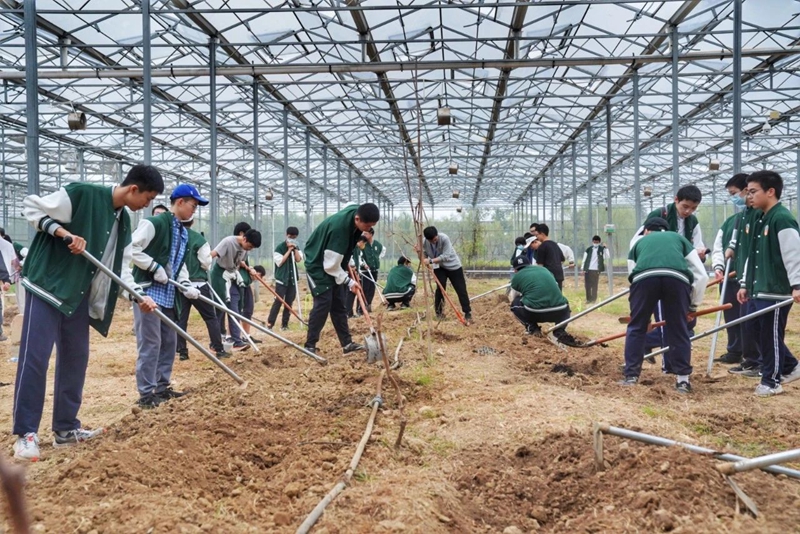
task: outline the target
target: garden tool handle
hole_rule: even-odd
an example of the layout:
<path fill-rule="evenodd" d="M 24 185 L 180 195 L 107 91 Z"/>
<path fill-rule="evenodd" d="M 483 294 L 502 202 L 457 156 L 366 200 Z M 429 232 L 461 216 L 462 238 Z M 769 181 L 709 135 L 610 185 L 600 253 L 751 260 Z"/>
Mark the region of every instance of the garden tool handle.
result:
<path fill-rule="evenodd" d="M 731 303 L 721 305 L 707 308 L 693 312 L 687 313 L 687 322 L 700 316 L 706 315 L 712 313 L 728 310 L 732 307 Z M 630 315 L 625 317 L 620 317 L 619 322 L 623 324 L 628 324 L 630 321 Z M 660 321 L 659 323 L 653 323 L 655 327 L 659 326 L 663 326 L 664 321 Z"/>
<path fill-rule="evenodd" d="M 308 326 L 307 324 L 294 310 L 269 284 L 268 285 L 258 273 L 252 277 L 257 280 L 275 296 L 292 315 L 300 321 L 303 325 Z"/>
<path fill-rule="evenodd" d="M 356 292 L 356 295 L 359 301 L 362 311 L 362 313 L 369 328 L 371 334 L 375 334 L 375 330 L 371 318 L 367 309 L 362 287 L 358 284 Z M 356 275 L 355 270 L 352 266 L 348 266 L 350 277 L 356 282 Z"/>
<path fill-rule="evenodd" d="M 456 315 L 458 319 L 464 326 L 468 326 L 467 322 L 464 318 L 461 313 L 456 307 L 452 300 L 446 292 L 446 291 L 442 284 L 436 276 L 433 268 L 430 263 L 425 263 L 424 261 L 421 263 L 424 263 L 430 272 L 432 276 L 442 295 L 451 307 Z"/>
<path fill-rule="evenodd" d="M 194 338 L 181 328 L 158 308 L 152 311 L 160 320 L 184 339 L 238 383 L 243 386 L 246 382 L 198 342 Z M 127 284 L 124 280 L 92 255 L 88 251 L 84 250 L 81 255 L 106 275 L 121 288 L 128 292 L 131 297 L 135 302 L 139 303 L 143 301 L 144 297 Z M 65 236 L 61 239 L 68 245 L 72 242 L 72 236 Z"/>

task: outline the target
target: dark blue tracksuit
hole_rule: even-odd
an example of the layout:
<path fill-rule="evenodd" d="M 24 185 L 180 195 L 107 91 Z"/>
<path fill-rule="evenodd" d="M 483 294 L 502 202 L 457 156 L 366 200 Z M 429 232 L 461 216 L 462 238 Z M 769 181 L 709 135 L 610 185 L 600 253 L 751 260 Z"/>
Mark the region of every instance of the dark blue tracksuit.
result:
<path fill-rule="evenodd" d="M 741 306 L 738 301 L 737 296 L 739 286 L 734 279 L 729 279 L 726 286 L 724 297 L 721 303 L 726 304 L 730 303 L 732 306 L 729 310 L 724 310 L 723 314 L 726 323 L 730 323 L 741 316 Z M 726 328 L 728 340 L 726 350 L 728 354 L 739 356 L 743 355 L 742 340 L 742 324 Z M 720 293 L 722 293 L 722 286 L 720 286 Z"/>
<path fill-rule="evenodd" d="M 653 310 L 660 299 L 661 313 L 669 328 L 664 329 L 664 340 L 669 347 L 669 358 L 670 372 L 679 375 L 688 375 L 692 373 L 691 360 L 691 348 L 689 328 L 686 318 L 686 313 L 691 303 L 691 286 L 680 279 L 670 276 L 651 276 L 632 283 L 629 298 L 631 319 L 627 329 L 625 348 L 625 376 L 640 376 L 647 335 L 647 328 Z"/>
<path fill-rule="evenodd" d="M 761 383 L 774 389 L 780 382 L 781 376 L 791 373 L 799 363 L 788 349 L 783 340 L 788 316 L 793 304 L 789 304 L 773 311 L 755 318 L 748 322 L 753 324 L 753 329 L 757 339 L 760 343 L 761 355 L 772 355 L 771 359 L 767 357 L 762 358 L 761 367 Z M 776 300 L 752 299 L 748 302 L 753 302 L 753 311 L 761 310 L 776 304 Z"/>

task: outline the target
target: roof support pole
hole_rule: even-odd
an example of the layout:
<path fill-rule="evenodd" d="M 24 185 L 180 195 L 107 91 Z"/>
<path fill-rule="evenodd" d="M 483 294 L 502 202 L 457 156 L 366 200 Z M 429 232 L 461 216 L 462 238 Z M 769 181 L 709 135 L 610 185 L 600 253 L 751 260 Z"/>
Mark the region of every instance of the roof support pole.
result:
<path fill-rule="evenodd" d="M 594 234 L 593 211 L 594 208 L 593 203 L 592 162 L 592 129 L 591 124 L 586 127 L 587 160 L 587 183 L 588 205 L 588 224 L 590 233 Z"/>
<path fill-rule="evenodd" d="M 310 190 L 310 173 L 311 175 L 310 162 L 311 151 L 310 144 L 310 130 L 306 128 L 305 133 L 306 155 L 306 170 L 305 191 L 306 195 L 305 218 L 305 231 L 304 240 L 307 240 L 311 231 L 311 213 Z M 326 193 L 325 188 L 325 184 L 323 184 L 324 195 Z"/>
<path fill-rule="evenodd" d="M 150 29 L 150 0 L 141 0 L 140 4 L 142 13 L 142 46 L 143 68 L 142 86 L 143 94 L 143 122 L 142 126 L 143 138 L 143 142 L 144 164 L 150 165 L 152 160 L 152 82 L 151 71 L 152 67 L 151 54 Z"/>
<path fill-rule="evenodd" d="M 26 79 L 25 83 L 26 93 L 26 137 L 27 171 L 28 175 L 27 190 L 28 194 L 38 195 L 40 191 L 39 172 L 39 142 L 38 89 L 37 33 L 36 16 L 36 0 L 25 0 L 24 5 L 24 29 L 25 51 L 26 55 L 25 68 Z M 29 240 L 33 240 L 36 231 L 31 225 L 27 225 Z"/>
<path fill-rule="evenodd" d="M 210 96 L 209 102 L 210 110 L 210 173 L 210 243 L 214 246 L 219 243 L 219 226 L 218 222 L 219 204 L 219 197 L 217 185 L 217 108 L 216 104 L 217 98 L 216 57 L 217 41 L 214 37 L 209 40 Z"/>
<path fill-rule="evenodd" d="M 634 169 L 634 188 L 635 210 L 635 227 L 639 228 L 642 223 L 641 191 L 640 174 L 640 150 L 639 127 L 639 101 L 640 97 L 639 88 L 639 76 L 638 69 L 633 72 L 633 113 L 634 117 L 633 124 L 633 147 Z"/>
<path fill-rule="evenodd" d="M 564 227 L 565 220 L 564 215 L 564 206 L 562 202 L 559 206 L 560 221 L 558 237 L 560 241 L 564 241 L 565 238 Z M 564 160 L 563 156 L 560 160 L 559 170 L 560 172 L 560 184 L 559 199 L 564 197 Z"/>
<path fill-rule="evenodd" d="M 323 148 L 323 214 L 324 218 L 327 218 L 328 214 L 328 193 L 327 189 L 328 175 L 328 148 L 326 144 Z M 341 198 L 339 193 L 341 192 L 337 191 L 337 198 Z"/>
<path fill-rule="evenodd" d="M 284 228 L 289 227 L 289 150 L 288 139 L 289 135 L 288 128 L 288 116 L 289 112 L 288 108 L 284 106 L 282 110 L 283 142 L 283 159 L 284 163 L 283 168 L 283 193 L 284 215 Z"/>
<path fill-rule="evenodd" d="M 609 102 L 606 107 L 606 200 L 607 224 L 612 224 L 612 167 L 611 162 L 612 156 L 611 149 L 611 103 Z M 613 268 L 612 261 L 609 261 L 607 267 L 609 295 L 613 295 Z M 613 235 L 611 235 L 608 240 L 611 241 L 610 252 L 613 256 L 614 252 L 613 241 Z"/>
<path fill-rule="evenodd" d="M 361 204 L 362 198 L 362 191 L 361 182 L 357 177 L 356 179 L 357 201 L 358 204 Z M 348 172 L 348 180 L 352 180 L 352 173 Z"/>
<path fill-rule="evenodd" d="M 254 228 L 260 231 L 260 204 L 261 204 L 259 192 L 259 155 L 259 133 L 258 110 L 258 83 L 254 80 L 252 88 L 253 92 L 253 214 Z M 257 248 L 255 251 L 256 261 L 260 260 L 260 254 Z"/>
<path fill-rule="evenodd" d="M 717 181 L 717 175 L 715 174 L 712 179 L 712 226 L 714 230 L 719 230 L 717 215 L 717 197 L 716 193 Z"/>
<path fill-rule="evenodd" d="M 581 256 L 579 252 L 577 228 L 578 224 L 577 197 L 576 154 L 576 146 L 573 142 L 571 149 L 572 190 L 573 194 L 572 197 L 572 247 L 575 253 L 576 260 L 574 267 L 574 280 L 576 289 L 578 286 L 579 263 Z"/>
<path fill-rule="evenodd" d="M 800 150 L 796 150 L 796 197 L 798 212 L 798 218 L 800 218 Z"/>
<path fill-rule="evenodd" d="M 741 157 L 742 135 L 742 117 L 741 113 L 742 103 L 742 86 L 741 82 L 742 76 L 742 0 L 733 0 L 734 8 L 733 15 L 734 19 L 733 32 L 733 100 L 732 105 L 733 123 L 732 127 L 733 133 L 733 174 L 741 173 L 742 165 Z"/>
<path fill-rule="evenodd" d="M 551 196 L 550 226 L 552 234 L 550 234 L 554 236 L 559 235 L 555 232 L 556 224 L 556 216 L 555 212 L 556 206 L 556 186 L 555 173 L 556 171 L 555 166 L 551 168 L 550 176 Z"/>
<path fill-rule="evenodd" d="M 348 187 L 348 191 L 347 200 L 348 203 L 352 201 L 352 176 L 353 175 L 349 174 L 347 183 Z M 339 192 L 341 189 L 341 170 L 340 163 L 337 159 L 337 172 L 339 183 Z M 341 208 L 341 200 L 338 200 L 338 205 L 339 211 Z"/>
<path fill-rule="evenodd" d="M 670 36 L 672 53 L 672 154 L 673 166 L 672 170 L 673 182 L 673 196 L 676 194 L 679 187 L 680 178 L 679 137 L 679 121 L 680 117 L 679 102 L 679 89 L 678 78 L 679 72 L 678 61 L 680 44 L 679 46 L 678 26 L 674 25 L 671 30 Z"/>

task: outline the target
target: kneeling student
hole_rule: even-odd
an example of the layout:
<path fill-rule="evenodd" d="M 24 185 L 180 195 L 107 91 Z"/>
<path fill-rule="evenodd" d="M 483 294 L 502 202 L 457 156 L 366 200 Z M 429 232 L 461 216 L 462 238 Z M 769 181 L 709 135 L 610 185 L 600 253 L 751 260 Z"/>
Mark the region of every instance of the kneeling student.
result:
<path fill-rule="evenodd" d="M 410 266 L 411 262 L 407 257 L 402 256 L 397 260 L 397 265 L 389 271 L 385 288 L 384 287 L 383 295 L 388 304 L 386 309 L 391 310 L 397 309 L 396 305 L 399 303 L 401 308 L 409 308 L 416 289 L 416 275 Z"/>
<path fill-rule="evenodd" d="M 676 389 L 682 393 L 692 392 L 688 377 L 692 372 L 690 335 L 686 314 L 697 309 L 702 302 L 708 277 L 697 251 L 687 239 L 678 233 L 669 231 L 668 221 L 659 217 L 653 217 L 645 223 L 643 237 L 635 243 L 629 254 L 628 261 L 631 282 L 629 298 L 631 319 L 627 329 L 625 348 L 625 364 L 623 385 L 637 385 L 643 361 L 648 324 L 653 310 L 658 301 L 662 301 L 663 317 L 669 327 L 665 329 L 666 343 L 669 348 L 669 359 L 672 371 L 677 375 Z"/>
<path fill-rule="evenodd" d="M 512 299 L 511 310 L 514 315 L 526 328 L 526 333 L 530 335 L 542 335 L 539 323 L 544 322 L 560 323 L 570 317 L 570 308 L 567 300 L 563 295 L 552 273 L 544 267 L 531 264 L 526 256 L 522 255 L 515 259 L 514 266 L 516 273 L 512 279 L 511 284 L 510 298 Z M 559 328 L 553 331 L 555 337 L 560 343 L 570 346 L 581 346 L 573 336 L 567 333 L 565 328 Z"/>

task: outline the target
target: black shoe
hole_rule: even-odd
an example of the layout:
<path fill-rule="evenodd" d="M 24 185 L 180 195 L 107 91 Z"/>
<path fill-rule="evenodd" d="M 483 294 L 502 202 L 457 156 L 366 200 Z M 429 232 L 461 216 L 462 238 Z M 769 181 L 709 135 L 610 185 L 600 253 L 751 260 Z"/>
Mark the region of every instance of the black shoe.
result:
<path fill-rule="evenodd" d="M 155 394 L 149 394 L 147 395 L 141 396 L 139 400 L 137 401 L 137 405 L 142 409 L 152 409 L 160 405 L 164 400 Z"/>
<path fill-rule="evenodd" d="M 233 350 L 238 351 L 242 351 L 246 350 L 250 348 L 249 344 L 242 342 L 238 342 L 240 343 L 235 343 L 233 346 Z"/>
<path fill-rule="evenodd" d="M 184 361 L 189 360 L 189 357 L 188 350 L 178 351 L 180 361 Z"/>
<path fill-rule="evenodd" d="M 288 325 L 286 326 L 282 326 L 280 330 L 283 331 L 289 331 L 289 329 Z"/>
<path fill-rule="evenodd" d="M 534 327 L 531 325 L 527 325 L 526 328 L 526 334 L 538 337 L 542 337 L 542 332 L 540 327 Z"/>
<path fill-rule="evenodd" d="M 220 359 L 228 358 L 232 356 L 232 354 L 233 353 L 222 350 L 224 351 L 216 351 L 216 356 L 219 360 Z"/>
<path fill-rule="evenodd" d="M 315 347 L 304 346 L 303 348 L 307 351 L 314 354 L 317 354 L 317 348 Z"/>
<path fill-rule="evenodd" d="M 467 312 L 464 316 L 464 318 L 468 323 L 472 323 L 473 320 L 471 312 Z"/>
<path fill-rule="evenodd" d="M 257 339 L 252 336 L 250 336 L 250 340 L 255 344 L 261 344 L 262 342 L 262 340 Z"/>
<path fill-rule="evenodd" d="M 740 364 L 743 360 L 743 356 L 740 354 L 725 353 L 727 354 L 715 359 L 715 361 L 720 363 L 727 364 Z"/>
<path fill-rule="evenodd" d="M 367 350 L 365 346 L 358 343 L 352 342 L 342 348 L 344 354 L 347 354 L 359 351 Z"/>
<path fill-rule="evenodd" d="M 400 308 L 406 309 L 407 308 L 411 308 L 410 303 L 407 303 L 403 302 L 402 304 L 401 302 Z"/>
<path fill-rule="evenodd" d="M 626 376 L 622 381 L 618 382 L 619 385 L 624 386 L 634 386 L 638 384 L 638 380 L 639 380 L 638 376 Z"/>
<path fill-rule="evenodd" d="M 728 369 L 728 373 L 751 378 L 759 378 L 761 375 L 760 369 L 757 367 L 747 367 L 741 364 Z"/>
<path fill-rule="evenodd" d="M 187 394 L 184 392 L 175 391 L 172 387 L 168 387 L 161 392 L 156 393 L 155 396 L 161 399 L 162 402 L 164 402 L 172 399 L 179 398 Z"/>
<path fill-rule="evenodd" d="M 395 304 L 393 303 L 391 303 L 387 305 L 387 310 L 389 311 L 393 311 L 397 310 L 397 308 Z"/>
<path fill-rule="evenodd" d="M 687 381 L 679 381 L 677 382 L 676 383 L 676 390 L 680 393 L 687 394 L 692 392 L 692 388 L 689 382 Z"/>
<path fill-rule="evenodd" d="M 8 337 L 2 334 L 0 334 L 0 342 L 8 340 Z"/>

